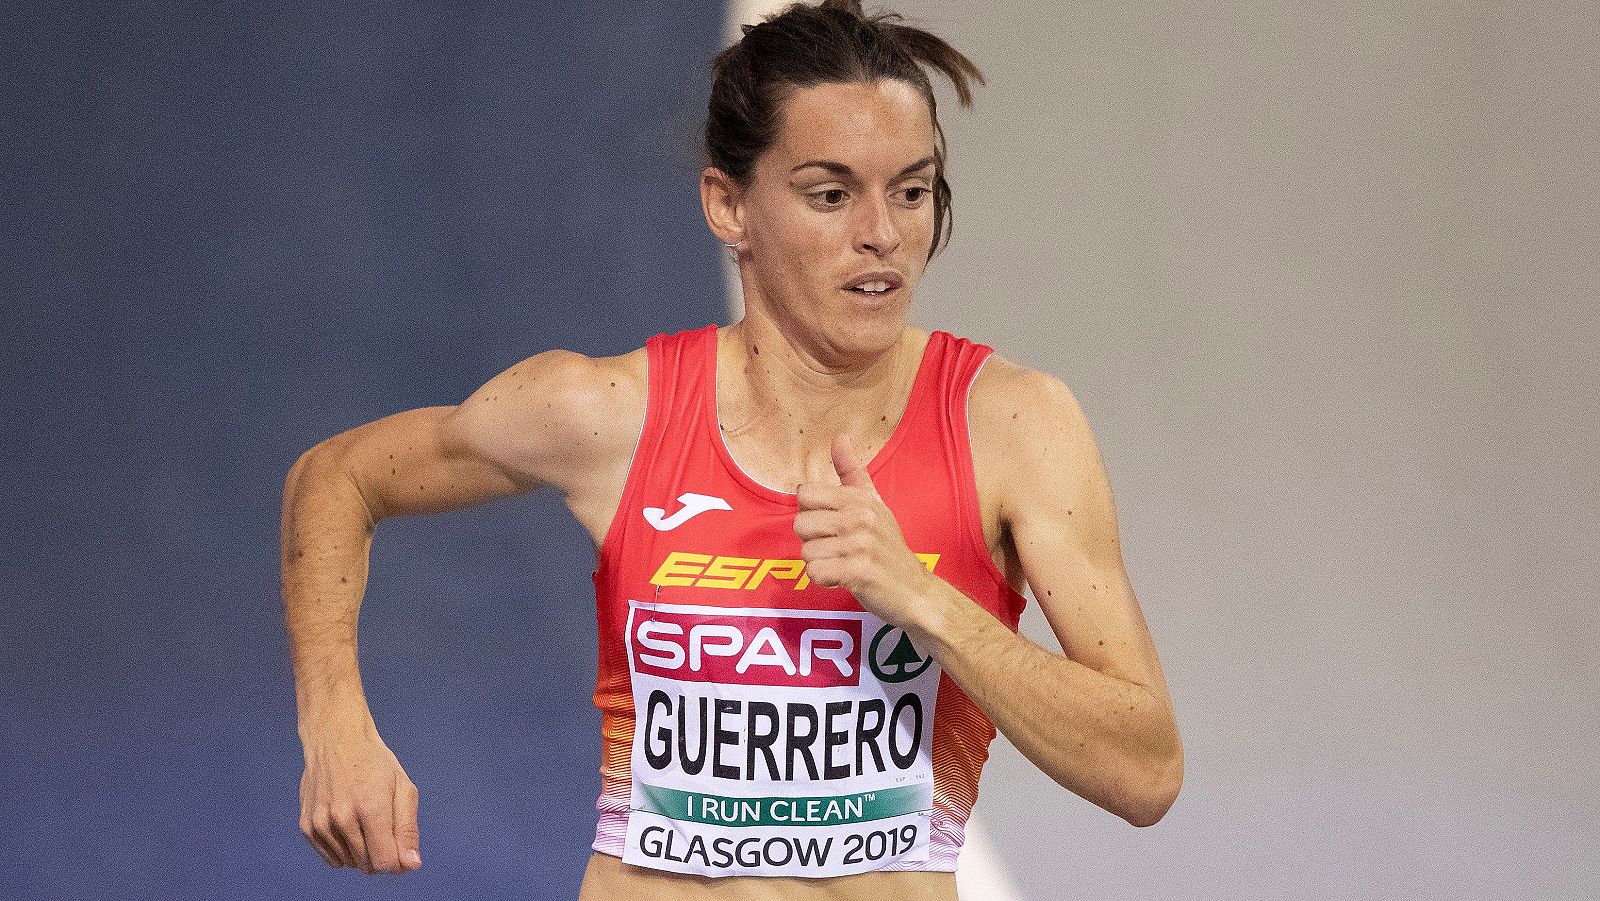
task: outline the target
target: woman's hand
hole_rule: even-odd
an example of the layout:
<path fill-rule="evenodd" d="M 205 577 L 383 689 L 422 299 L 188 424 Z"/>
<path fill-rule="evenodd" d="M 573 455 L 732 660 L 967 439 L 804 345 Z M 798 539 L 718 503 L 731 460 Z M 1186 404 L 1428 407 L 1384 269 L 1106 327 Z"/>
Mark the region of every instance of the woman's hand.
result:
<path fill-rule="evenodd" d="M 419 791 L 375 730 L 352 737 L 318 738 L 304 742 L 306 763 L 302 780 L 300 829 L 325 862 L 334 867 L 351 867 L 367 873 L 404 873 L 421 867 L 417 818 Z"/>
<path fill-rule="evenodd" d="M 802 554 L 811 582 L 826 587 L 844 586 L 869 611 L 898 626 L 906 629 L 918 588 L 931 574 L 907 545 L 894 515 L 877 491 L 863 464 L 857 463 L 847 439 L 841 434 L 833 439 L 832 459 L 842 484 L 805 483 L 798 486 L 794 530 L 802 542 Z"/>

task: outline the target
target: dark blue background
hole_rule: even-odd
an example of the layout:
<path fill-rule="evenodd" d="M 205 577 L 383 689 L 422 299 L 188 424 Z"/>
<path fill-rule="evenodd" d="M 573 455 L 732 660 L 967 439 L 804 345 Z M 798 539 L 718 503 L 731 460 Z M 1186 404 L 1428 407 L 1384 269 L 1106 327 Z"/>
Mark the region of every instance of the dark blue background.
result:
<path fill-rule="evenodd" d="M 720 321 L 726 314 L 716 247 L 698 211 L 698 134 L 723 15 L 721 3 L 171 4 L 83 2 L 9 5 L 0 29 L 0 99 L 4 100 L 3 239 L 4 528 L 0 738 L 4 743 L 0 898 L 573 898 L 592 836 L 598 761 L 591 542 L 551 494 L 440 516 L 381 523 L 359 635 L 366 690 L 381 732 L 421 788 L 422 871 L 400 878 L 326 867 L 297 831 L 300 750 L 279 591 L 277 533 L 283 476 L 298 454 L 322 438 L 401 409 L 458 402 L 497 371 L 553 346 L 599 355 L 626 352 L 652 333 Z"/>

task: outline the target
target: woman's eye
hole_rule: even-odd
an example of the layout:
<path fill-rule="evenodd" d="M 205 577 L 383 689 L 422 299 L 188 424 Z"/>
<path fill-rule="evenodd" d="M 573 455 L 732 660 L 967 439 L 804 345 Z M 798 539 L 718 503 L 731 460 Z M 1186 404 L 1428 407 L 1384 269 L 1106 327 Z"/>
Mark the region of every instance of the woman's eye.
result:
<path fill-rule="evenodd" d="M 912 187 L 906 189 L 904 193 L 906 197 L 907 202 L 914 203 L 920 202 L 928 192 L 928 188 L 918 187 Z"/>
<path fill-rule="evenodd" d="M 841 189 L 830 189 L 825 191 L 819 192 L 813 196 L 821 200 L 824 205 L 833 206 L 843 202 L 845 192 Z"/>

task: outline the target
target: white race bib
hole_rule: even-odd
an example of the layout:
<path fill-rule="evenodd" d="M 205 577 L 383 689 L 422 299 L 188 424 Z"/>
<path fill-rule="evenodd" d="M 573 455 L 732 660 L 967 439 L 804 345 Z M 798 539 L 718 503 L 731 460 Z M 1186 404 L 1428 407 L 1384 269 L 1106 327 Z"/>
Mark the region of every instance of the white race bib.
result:
<path fill-rule="evenodd" d="M 629 864 L 688 874 L 829 877 L 876 870 L 894 862 L 927 860 L 933 786 L 931 739 L 941 669 L 900 630 L 868 612 L 701 606 L 630 601 L 627 637 L 636 718 L 632 754 L 631 810 L 623 858 Z"/>

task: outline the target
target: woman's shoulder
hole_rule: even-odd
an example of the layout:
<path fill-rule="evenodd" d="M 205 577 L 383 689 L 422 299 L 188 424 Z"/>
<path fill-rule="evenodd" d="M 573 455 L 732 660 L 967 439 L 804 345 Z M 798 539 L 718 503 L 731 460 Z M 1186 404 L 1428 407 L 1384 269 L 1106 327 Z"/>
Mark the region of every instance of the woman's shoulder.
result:
<path fill-rule="evenodd" d="M 643 416 L 647 393 L 645 350 L 641 348 L 619 355 L 599 358 L 564 349 L 549 350 L 529 357 L 489 380 L 457 408 L 455 427 L 464 440 L 516 468 L 532 472 L 540 482 L 567 489 L 591 477 L 592 473 L 609 471 L 611 461 L 631 456 Z"/>
<path fill-rule="evenodd" d="M 972 384 L 968 404 L 970 438 L 975 460 L 981 465 L 986 461 L 990 472 L 1035 475 L 1053 465 L 1044 456 L 1056 460 L 1073 459 L 1095 447 L 1086 418 L 1073 392 L 1058 376 L 1017 363 L 997 352 L 990 354 Z"/>
<path fill-rule="evenodd" d="M 1017 363 L 996 351 L 988 355 L 972 384 L 969 402 L 969 415 L 975 420 L 980 417 L 1000 421 L 1024 423 L 1031 418 L 1029 414 L 1047 415 L 1078 406 L 1071 391 L 1058 376 Z"/>

